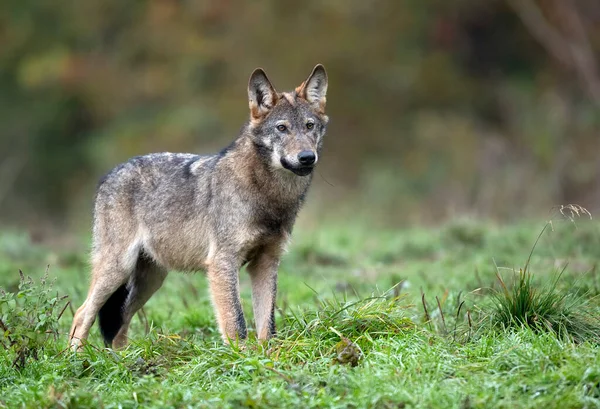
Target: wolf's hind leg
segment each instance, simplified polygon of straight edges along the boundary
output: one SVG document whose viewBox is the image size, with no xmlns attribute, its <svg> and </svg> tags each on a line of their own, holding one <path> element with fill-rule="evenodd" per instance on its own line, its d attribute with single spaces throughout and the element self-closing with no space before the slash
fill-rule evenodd
<svg viewBox="0 0 600 409">
<path fill-rule="evenodd" d="M 82 340 L 86 340 L 89 334 L 90 329 L 94 322 L 100 310 L 110 298 L 114 297 L 121 287 L 125 285 L 131 274 L 132 268 L 126 266 L 114 258 L 97 257 L 93 260 L 92 273 L 92 280 L 88 295 L 84 303 L 76 312 L 70 332 L 69 339 L 71 347 L 78 348 Z"/>
<path fill-rule="evenodd" d="M 248 265 L 247 269 L 250 275 L 252 287 L 252 298 L 257 336 L 258 340 L 266 340 L 275 334 L 275 326 L 274 313 L 277 288 L 277 272 L 279 264 L 279 258 L 267 253 L 261 253 Z"/>
<path fill-rule="evenodd" d="M 138 259 L 135 270 L 129 281 L 127 287 L 129 291 L 128 296 L 122 309 L 122 324 L 112 343 L 113 348 L 117 349 L 125 347 L 128 341 L 128 330 L 132 319 L 138 310 L 140 310 L 151 297 L 162 285 L 168 273 L 166 269 L 156 263 L 147 256 L 142 253 Z"/>
</svg>

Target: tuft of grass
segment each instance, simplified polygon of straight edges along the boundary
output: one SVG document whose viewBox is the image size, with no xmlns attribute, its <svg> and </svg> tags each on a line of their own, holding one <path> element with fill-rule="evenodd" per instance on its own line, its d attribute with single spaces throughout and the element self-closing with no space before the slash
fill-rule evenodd
<svg viewBox="0 0 600 409">
<path fill-rule="evenodd" d="M 521 269 L 517 274 L 510 290 L 499 274 L 497 276 L 502 290 L 493 291 L 493 305 L 491 313 L 492 324 L 503 329 L 525 326 L 536 331 L 547 331 L 553 333 L 562 338 L 570 338 L 579 343 L 588 341 L 600 344 L 600 320 L 586 297 L 578 293 L 559 291 L 557 285 L 562 273 L 545 286 L 536 286 L 533 282 L 532 274 L 525 269 Z"/>
<path fill-rule="evenodd" d="M 340 300 L 336 298 L 319 300 L 319 309 L 313 312 L 308 311 L 301 315 L 292 314 L 289 328 L 294 328 L 294 324 L 299 325 L 306 331 L 311 332 L 320 328 L 325 330 L 333 328 L 348 337 L 358 337 L 367 334 L 373 338 L 392 336 L 402 333 L 415 327 L 413 321 L 407 317 L 406 309 L 411 305 L 402 305 L 400 302 L 403 296 L 388 298 L 383 295 L 379 296 L 373 296 L 355 301 Z"/>
<path fill-rule="evenodd" d="M 336 363 L 347 363 L 353 366 L 357 365 L 364 353 L 369 352 L 379 340 L 386 339 L 402 338 L 417 332 L 417 326 L 408 316 L 408 309 L 413 306 L 402 303 L 402 296 L 389 298 L 385 295 L 374 296 L 353 301 L 335 299 L 319 299 L 317 309 L 309 309 L 297 311 L 289 310 L 284 315 L 284 323 L 271 348 L 271 354 L 291 362 L 304 362 L 307 355 L 314 354 L 332 359 Z"/>
<path fill-rule="evenodd" d="M 541 238 L 549 227 L 553 229 L 553 222 L 549 221 L 539 233 L 530 252 L 524 267 L 516 274 L 510 291 L 497 270 L 496 275 L 501 287 L 500 291 L 496 290 L 492 293 L 493 305 L 491 316 L 493 325 L 504 329 L 514 327 L 527 327 L 537 332 L 542 331 L 550 332 L 563 339 L 570 339 L 578 343 L 589 341 L 596 344 L 600 344 L 600 319 L 587 294 L 582 294 L 578 292 L 559 291 L 558 283 L 565 269 L 547 284 L 543 286 L 536 286 L 533 282 L 532 275 L 529 269 L 532 257 Z M 559 207 L 559 213 L 573 223 L 575 218 L 583 215 L 592 216 L 584 207 L 576 205 L 568 205 Z"/>
</svg>

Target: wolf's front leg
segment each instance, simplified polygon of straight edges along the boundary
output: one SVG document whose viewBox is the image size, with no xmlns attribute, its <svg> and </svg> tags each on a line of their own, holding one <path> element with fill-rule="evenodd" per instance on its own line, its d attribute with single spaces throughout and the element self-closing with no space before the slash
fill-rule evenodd
<svg viewBox="0 0 600 409">
<path fill-rule="evenodd" d="M 240 339 L 245 339 L 247 335 L 246 325 L 240 300 L 239 287 L 239 277 L 237 268 L 226 262 L 216 262 L 208 269 L 207 276 L 212 300 L 215 310 L 220 332 L 223 339 L 226 343 Z"/>
<path fill-rule="evenodd" d="M 277 288 L 277 272 L 279 264 L 279 257 L 268 253 L 262 253 L 255 258 L 248 266 L 248 270 L 251 278 L 252 288 L 253 309 L 255 318 L 257 337 L 260 340 L 266 340 L 275 334 L 275 324 L 274 313 Z"/>
</svg>

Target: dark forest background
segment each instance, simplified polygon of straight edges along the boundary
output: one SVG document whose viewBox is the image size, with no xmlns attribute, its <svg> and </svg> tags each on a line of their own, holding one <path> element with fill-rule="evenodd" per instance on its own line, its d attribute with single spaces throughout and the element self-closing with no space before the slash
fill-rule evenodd
<svg viewBox="0 0 600 409">
<path fill-rule="evenodd" d="M 97 179 L 115 165 L 131 156 L 158 151 L 214 152 L 233 139 L 248 116 L 246 85 L 253 68 L 263 67 L 278 90 L 293 89 L 319 61 L 329 72 L 328 113 L 331 119 L 324 155 L 304 215 L 307 220 L 354 217 L 390 225 L 440 222 L 460 214 L 505 221 L 547 215 L 554 204 L 577 203 L 597 213 L 600 208 L 600 3 L 596 0 L 328 0 L 195 1 L 175 0 L 132 1 L 112 0 L 3 0 L 0 10 L 0 220 L 3 226 L 57 227 L 66 232 L 89 229 L 93 193 Z"/>
</svg>

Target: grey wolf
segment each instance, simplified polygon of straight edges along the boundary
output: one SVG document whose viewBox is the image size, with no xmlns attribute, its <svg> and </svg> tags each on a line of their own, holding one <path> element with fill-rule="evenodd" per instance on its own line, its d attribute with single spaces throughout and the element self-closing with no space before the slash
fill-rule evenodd
<svg viewBox="0 0 600 409">
<path fill-rule="evenodd" d="M 209 156 L 175 153 L 157 153 L 133 158 L 110 171 L 99 183 L 95 199 L 91 257 L 92 277 L 87 299 L 76 312 L 70 334 L 70 345 L 76 349 L 86 339 L 97 315 L 101 332 L 107 345 L 117 349 L 127 345 L 129 324 L 134 315 L 162 285 L 169 271 L 205 271 L 220 333 L 225 342 L 247 338 L 247 331 L 239 293 L 239 271 L 245 264 L 251 278 L 253 306 L 257 339 L 264 340 L 275 334 L 274 313 L 279 262 L 310 184 L 315 166 L 319 160 L 328 120 L 325 110 L 328 79 L 324 67 L 318 64 L 307 79 L 292 92 L 277 92 L 262 69 L 256 69 L 249 78 L 248 91 L 250 117 L 233 143 L 218 154 Z"/>
</svg>

